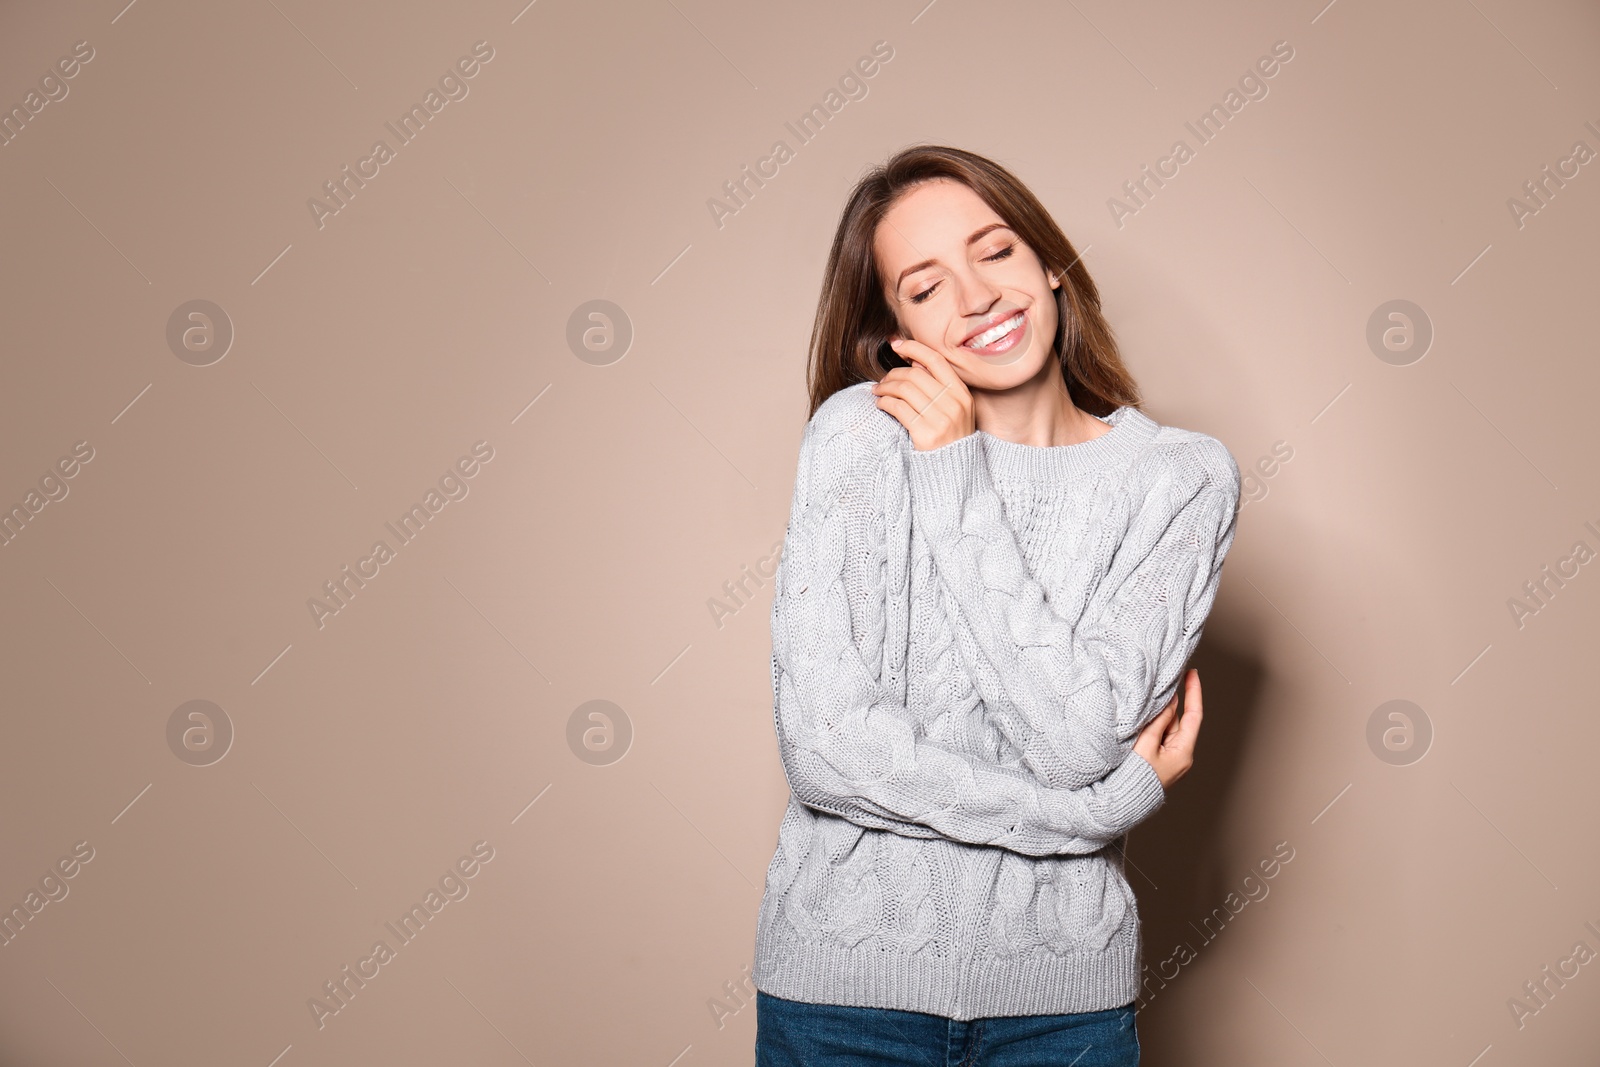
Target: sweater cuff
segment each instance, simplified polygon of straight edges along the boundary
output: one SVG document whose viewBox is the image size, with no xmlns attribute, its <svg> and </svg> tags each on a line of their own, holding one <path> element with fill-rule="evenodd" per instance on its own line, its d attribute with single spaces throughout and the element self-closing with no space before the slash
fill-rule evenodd
<svg viewBox="0 0 1600 1067">
<path fill-rule="evenodd" d="M 957 533 L 959 529 L 963 505 L 974 494 L 990 485 L 987 467 L 978 433 L 974 433 L 931 450 L 910 449 L 908 477 L 914 518 L 930 533 Z"/>
<path fill-rule="evenodd" d="M 1123 762 L 1104 780 L 1111 797 L 1110 806 L 1116 824 L 1129 828 L 1145 820 L 1165 802 L 1166 794 L 1159 776 L 1152 765 L 1137 753 L 1129 752 Z"/>
<path fill-rule="evenodd" d="M 1103 821 L 1117 837 L 1142 822 L 1162 806 L 1166 798 L 1160 778 L 1151 764 L 1136 753 L 1130 752 L 1121 764 L 1103 779 L 1104 806 L 1102 810 Z M 1065 817 L 1064 826 L 1071 822 L 1070 817 Z"/>
</svg>

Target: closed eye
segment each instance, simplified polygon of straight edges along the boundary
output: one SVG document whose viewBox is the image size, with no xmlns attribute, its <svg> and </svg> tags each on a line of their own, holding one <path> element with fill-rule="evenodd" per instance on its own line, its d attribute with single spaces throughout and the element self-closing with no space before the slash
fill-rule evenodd
<svg viewBox="0 0 1600 1067">
<path fill-rule="evenodd" d="M 930 297 L 939 286 L 936 281 L 932 286 L 909 298 L 912 304 L 920 304 Z M 990 262 L 1002 260 L 1012 255 L 1015 249 L 1015 243 L 1007 246 L 995 254 L 985 258 L 984 262 Z"/>
</svg>

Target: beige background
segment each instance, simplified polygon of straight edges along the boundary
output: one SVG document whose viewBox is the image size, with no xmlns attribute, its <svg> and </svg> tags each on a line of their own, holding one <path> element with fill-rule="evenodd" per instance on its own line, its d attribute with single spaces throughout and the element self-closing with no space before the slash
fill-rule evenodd
<svg viewBox="0 0 1600 1067">
<path fill-rule="evenodd" d="M 1139 1016 L 1148 1064 L 1571 1064 L 1600 1041 L 1600 962 L 1586 965 L 1519 1026 L 1507 1003 L 1582 943 L 1600 952 L 1593 662 L 1600 621 L 1600 564 L 1585 564 L 1520 628 L 1507 602 L 1583 543 L 1600 551 L 1593 310 L 1600 164 L 1589 163 L 1520 227 L 1506 202 L 1581 141 L 1600 151 L 1599 15 L 1590 3 L 1163 3 L 597 4 L 111 3 L 7 5 L 0 16 L 0 104 L 10 110 L 82 39 L 95 55 L 0 153 L 5 349 L 0 412 L 0 505 L 19 504 L 80 440 L 94 455 L 0 552 L 5 688 L 0 904 L 10 910 L 80 841 L 94 855 L 0 952 L 0 1062 L 8 1064 L 750 1064 L 756 1013 L 738 994 L 786 790 L 772 735 L 767 582 L 718 619 L 710 605 L 782 542 L 804 414 L 804 349 L 829 240 L 846 192 L 865 167 L 918 140 L 968 147 L 1015 168 L 1085 253 L 1155 419 L 1219 436 L 1250 475 L 1236 542 L 1200 656 L 1208 716 L 1197 767 L 1132 843 L 1150 967 L 1191 949 Z M 320 1029 L 308 1004 L 480 840 L 494 851 L 455 900 Z M 307 204 L 481 40 L 494 50 L 467 87 L 320 229 Z M 494 451 L 454 500 L 319 629 L 307 605 L 480 441 Z M 1295 57 L 1120 228 L 1107 205 L 1280 40 Z M 217 303 L 235 332 L 224 358 L 195 367 L 168 347 L 168 320 L 192 299 Z M 168 747 L 167 722 L 188 700 L 214 701 L 234 730 L 224 757 L 196 767 Z M 569 744 L 568 721 L 589 700 L 613 701 L 633 732 L 623 759 L 595 766 Z M 1426 354 L 1381 360 L 1365 339 L 1372 314 L 1396 298 L 1419 305 L 1435 333 Z M 567 344 L 568 318 L 595 298 L 618 304 L 635 332 L 629 350 L 581 360 Z M 881 40 L 894 54 L 810 144 L 785 130 Z M 720 229 L 706 203 L 783 138 L 795 156 Z M 1408 700 L 1433 734 L 1390 763 L 1367 740 L 1375 711 Z M 1294 856 L 1269 882 L 1250 877 L 1282 841 Z M 1207 915 L 1262 893 L 1208 937 Z"/>
</svg>

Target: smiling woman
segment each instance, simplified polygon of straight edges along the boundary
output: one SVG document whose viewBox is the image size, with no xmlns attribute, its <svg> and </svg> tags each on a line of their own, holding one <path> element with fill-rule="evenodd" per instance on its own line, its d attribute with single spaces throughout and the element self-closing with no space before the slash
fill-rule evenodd
<svg viewBox="0 0 1600 1067">
<path fill-rule="evenodd" d="M 1136 1065 L 1141 942 L 1137 904 L 1124 874 L 1126 834 L 1164 804 L 1167 788 L 1191 767 L 1202 713 L 1197 672 L 1183 672 L 1214 600 L 1239 511 L 1239 469 L 1225 447 L 1207 435 L 1158 424 L 1143 413 L 1084 264 L 1042 206 L 1014 176 L 991 161 L 954 148 L 911 147 L 867 175 L 849 198 L 832 245 L 811 342 L 811 401 L 772 608 L 774 727 L 791 794 L 759 910 L 755 967 L 759 1066 L 886 1061 L 981 1063 L 999 1045 L 1017 1062 Z"/>
<path fill-rule="evenodd" d="M 979 370 L 978 387 L 1003 388 L 1018 381 L 1017 373 L 993 371 L 1022 361 L 1035 374 L 1048 356 L 1059 360 L 1066 385 L 1091 415 L 1105 415 L 1122 404 L 1139 404 L 1138 388 L 1122 364 L 1111 329 L 1101 314 L 1099 293 L 1079 254 L 1032 193 L 999 165 L 955 149 L 911 148 L 883 168 L 883 184 L 893 171 L 893 190 L 864 180 L 850 196 L 834 238 L 810 347 L 810 414 L 842 387 L 883 374 L 875 355 L 886 340 L 906 336 L 925 341 L 934 335 L 947 355 L 960 359 L 972 350 L 957 351 L 974 334 L 1025 311 L 1024 333 L 981 361 L 967 360 L 962 371 Z M 999 293 L 981 316 L 951 315 L 951 301 L 965 302 Z M 965 292 L 964 285 L 980 277 L 986 293 Z M 882 264 L 892 258 L 894 271 L 885 273 Z M 961 265 L 963 278 L 951 277 Z"/>
</svg>

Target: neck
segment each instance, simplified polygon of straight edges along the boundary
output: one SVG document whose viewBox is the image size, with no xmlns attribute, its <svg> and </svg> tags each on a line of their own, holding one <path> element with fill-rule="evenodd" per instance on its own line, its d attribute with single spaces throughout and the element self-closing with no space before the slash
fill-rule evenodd
<svg viewBox="0 0 1600 1067">
<path fill-rule="evenodd" d="M 993 436 L 1019 444 L 1044 447 L 1077 444 L 1096 438 L 1111 430 L 1105 423 L 1078 408 L 1073 402 L 1062 378 L 1058 361 L 1052 358 L 1046 361 L 1039 374 L 1029 381 L 1005 390 L 971 389 L 977 428 Z"/>
</svg>

